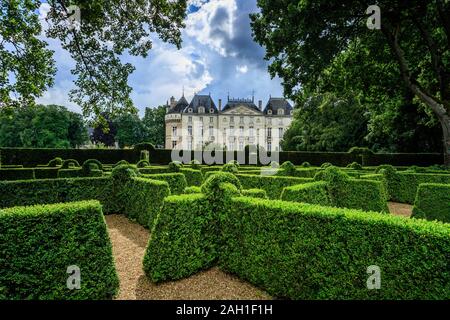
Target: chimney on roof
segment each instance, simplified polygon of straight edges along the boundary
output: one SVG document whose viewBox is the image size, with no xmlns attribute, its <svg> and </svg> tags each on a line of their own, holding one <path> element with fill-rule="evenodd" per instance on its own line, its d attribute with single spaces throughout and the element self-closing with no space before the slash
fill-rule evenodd
<svg viewBox="0 0 450 320">
<path fill-rule="evenodd" d="M 259 100 L 258 102 L 258 106 L 261 111 L 262 111 L 262 100 Z"/>
<path fill-rule="evenodd" d="M 170 107 L 173 108 L 176 104 L 177 102 L 173 96 L 170 98 Z"/>
<path fill-rule="evenodd" d="M 219 107 L 218 105 L 219 112 L 223 111 L 222 110 L 222 99 L 219 99 L 218 102 Z"/>
</svg>

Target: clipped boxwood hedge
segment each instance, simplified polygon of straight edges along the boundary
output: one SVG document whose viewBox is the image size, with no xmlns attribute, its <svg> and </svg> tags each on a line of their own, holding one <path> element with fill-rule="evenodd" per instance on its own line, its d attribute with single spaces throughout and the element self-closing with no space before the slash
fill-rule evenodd
<svg viewBox="0 0 450 320">
<path fill-rule="evenodd" d="M 450 224 L 450 184 L 439 184 L 425 183 L 419 185 L 414 205 L 412 217 L 430 220 L 439 220 Z"/>
<path fill-rule="evenodd" d="M 217 257 L 217 239 L 218 233 L 217 222 L 210 207 L 210 203 L 204 195 L 198 194 L 191 194 L 187 195 L 171 196 L 165 199 L 163 207 L 158 215 L 152 230 L 152 236 L 146 250 L 143 262 L 143 267 L 146 275 L 154 282 L 180 279 L 212 266 Z"/>
<path fill-rule="evenodd" d="M 34 179 L 35 177 L 35 172 L 33 169 L 27 168 L 19 168 L 15 169 L 11 168 L 13 169 L 0 169 L 0 180 L 5 180 L 9 181 L 16 180 L 23 180 Z"/>
<path fill-rule="evenodd" d="M 119 285 L 118 277 L 115 269 L 111 246 L 100 204 L 96 201 L 70 203 L 27 207 L 17 207 L 0 210 L 0 266 L 0 299 L 15 300 L 31 299 L 36 300 L 100 300 L 113 298 L 118 291 Z M 70 275 L 67 271 L 69 266 L 76 266 L 80 268 L 81 288 L 71 290 L 67 288 L 67 280 Z"/>
<path fill-rule="evenodd" d="M 243 189 L 261 189 L 266 191 L 267 195 L 270 199 L 279 199 L 281 195 L 284 188 L 290 186 L 305 183 L 312 182 L 312 179 L 306 178 L 287 177 L 273 176 L 249 175 L 243 174 L 237 174 L 236 176 L 240 181 L 242 185 Z"/>
<path fill-rule="evenodd" d="M 372 213 L 363 214 L 356 210 L 334 208 L 288 202 L 239 197 L 232 199 L 228 211 L 223 213 L 222 229 L 223 245 L 220 252 L 220 265 L 223 270 L 237 275 L 277 297 L 296 299 L 450 299 L 450 275 L 448 271 L 450 251 L 450 226 L 445 224 Z M 368 266 L 378 266 L 381 270 L 381 290 L 368 290 L 366 283 L 369 277 Z"/>
<path fill-rule="evenodd" d="M 160 174 L 144 175 L 144 177 L 156 180 L 160 180 L 165 181 L 168 183 L 172 195 L 182 194 L 187 186 L 187 182 L 184 174 L 182 173 L 168 173 L 164 174 Z"/>
<path fill-rule="evenodd" d="M 332 204 L 328 194 L 327 187 L 327 183 L 324 181 L 319 181 L 315 182 L 302 184 L 284 188 L 281 198 L 282 200 L 286 201 L 301 202 L 326 206 L 331 206 Z"/>
<path fill-rule="evenodd" d="M 180 172 L 184 174 L 186 178 L 188 187 L 189 186 L 201 186 L 201 185 L 203 182 L 203 176 L 202 171 L 189 168 L 181 168 Z"/>
<path fill-rule="evenodd" d="M 241 194 L 244 196 L 248 196 L 249 197 L 266 199 L 268 198 L 267 195 L 266 191 L 261 189 L 248 189 L 246 190 L 241 190 Z"/>
</svg>

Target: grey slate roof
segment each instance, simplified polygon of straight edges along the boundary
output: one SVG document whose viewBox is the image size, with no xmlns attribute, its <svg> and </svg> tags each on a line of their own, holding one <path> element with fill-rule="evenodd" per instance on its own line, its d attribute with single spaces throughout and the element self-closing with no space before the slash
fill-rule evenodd
<svg viewBox="0 0 450 320">
<path fill-rule="evenodd" d="M 243 105 L 248 107 L 258 112 L 262 112 L 261 111 L 254 103 L 253 100 L 249 99 L 229 99 L 222 111 L 226 111 L 234 108 L 240 105 Z"/>
<path fill-rule="evenodd" d="M 213 113 L 217 114 L 218 110 L 213 101 L 210 95 L 195 95 L 192 100 L 190 104 L 183 110 L 183 113 L 188 113 L 188 110 L 192 108 L 192 113 L 198 113 L 199 106 L 200 107 L 204 107 L 205 109 L 205 113 L 210 113 L 210 110 L 213 109 Z"/>
<path fill-rule="evenodd" d="M 271 97 L 268 102 L 264 110 L 264 114 L 268 114 L 268 111 L 271 110 L 273 115 L 277 115 L 279 109 L 284 109 L 284 114 L 288 116 L 293 109 L 293 108 L 289 102 L 286 99 L 282 98 L 273 98 Z"/>
<path fill-rule="evenodd" d="M 184 96 L 182 96 L 182 98 L 178 101 L 176 105 L 167 112 L 170 113 L 179 113 L 183 112 L 183 111 L 189 104 L 187 100 L 186 100 Z"/>
</svg>

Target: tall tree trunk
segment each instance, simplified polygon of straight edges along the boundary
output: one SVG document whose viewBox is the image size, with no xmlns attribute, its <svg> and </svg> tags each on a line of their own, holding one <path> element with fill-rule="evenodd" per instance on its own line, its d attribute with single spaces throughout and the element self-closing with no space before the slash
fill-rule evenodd
<svg viewBox="0 0 450 320">
<path fill-rule="evenodd" d="M 443 131 L 444 154 L 444 164 L 450 167 L 450 117 L 449 115 L 445 115 L 442 119 L 439 119 L 441 123 Z"/>
</svg>

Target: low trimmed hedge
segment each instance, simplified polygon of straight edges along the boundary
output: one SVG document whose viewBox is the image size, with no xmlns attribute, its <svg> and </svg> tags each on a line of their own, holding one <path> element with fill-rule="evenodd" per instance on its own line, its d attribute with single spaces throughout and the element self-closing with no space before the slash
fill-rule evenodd
<svg viewBox="0 0 450 320">
<path fill-rule="evenodd" d="M 187 186 L 187 181 L 184 174 L 182 173 L 167 173 L 163 174 L 158 174 L 144 175 L 144 177 L 156 180 L 160 180 L 165 181 L 168 183 L 172 195 L 182 194 Z"/>
<path fill-rule="evenodd" d="M 420 218 L 430 220 L 437 220 L 450 223 L 450 184 L 439 184 L 425 183 L 419 185 L 414 205 L 412 217 L 415 218 Z"/>
<path fill-rule="evenodd" d="M 240 181 L 242 185 L 243 189 L 261 189 L 266 191 L 267 195 L 270 199 L 279 199 L 281 195 L 284 188 L 290 186 L 305 183 L 311 182 L 314 180 L 307 178 L 286 177 L 282 176 L 267 176 L 255 175 L 237 174 L 236 176 Z"/>
<path fill-rule="evenodd" d="M 175 280 L 187 277 L 201 270 L 211 267 L 217 259 L 217 239 L 218 235 L 217 220 L 213 215 L 209 202 L 205 196 L 200 194 L 183 195 L 167 197 L 164 201 L 163 207 L 158 215 L 152 230 L 152 236 L 146 250 L 143 262 L 143 267 L 146 275 L 154 282 L 158 282 L 166 280 Z"/>
<path fill-rule="evenodd" d="M 245 189 L 241 191 L 241 195 L 256 198 L 268 199 L 267 195 L 266 191 L 261 189 Z"/>
<path fill-rule="evenodd" d="M 25 168 L 19 168 L 15 169 L 0 169 L 0 180 L 6 181 L 21 180 L 34 179 L 35 177 L 35 172 L 33 169 Z"/>
<path fill-rule="evenodd" d="M 58 174 L 59 168 L 47 167 L 49 168 L 34 168 L 34 171 L 35 179 L 54 179 L 58 178 Z"/>
<path fill-rule="evenodd" d="M 223 212 L 222 231 L 224 245 L 221 249 L 219 262 L 222 269 L 266 290 L 271 295 L 282 298 L 299 299 L 440 299 L 446 300 L 450 298 L 450 273 L 448 272 L 450 251 L 450 226 L 445 224 L 372 213 L 363 214 L 356 210 L 334 208 L 288 202 L 239 197 L 232 199 L 228 211 Z M 381 290 L 368 290 L 366 283 L 369 277 L 367 270 L 372 264 L 381 268 Z"/>
<path fill-rule="evenodd" d="M 189 186 L 201 186 L 201 185 L 203 182 L 203 176 L 202 171 L 189 168 L 181 168 L 180 172 L 183 173 L 186 178 L 187 184 Z"/>
<path fill-rule="evenodd" d="M 194 186 L 189 186 L 191 187 L 186 187 L 184 191 L 184 194 L 198 194 L 202 193 L 201 188 L 202 187 Z"/>
<path fill-rule="evenodd" d="M 97 300 L 112 299 L 119 290 L 119 281 L 115 268 L 111 245 L 102 213 L 101 205 L 96 201 L 86 201 L 73 203 L 26 207 L 17 207 L 0 210 L 0 297 L 9 300 Z M 81 288 L 72 290 L 67 288 L 67 281 L 69 277 L 68 267 L 74 265 L 80 268 Z"/>
<path fill-rule="evenodd" d="M 331 206 L 332 204 L 329 198 L 327 188 L 327 183 L 324 181 L 318 181 L 316 182 L 302 184 L 284 188 L 283 193 L 282 191 L 281 199 L 285 201 L 302 202 L 312 204 L 316 204 L 326 206 Z"/>
<path fill-rule="evenodd" d="M 139 172 L 142 174 L 158 174 L 169 173 L 169 170 L 167 166 L 150 166 L 152 167 L 139 168 Z"/>
</svg>

